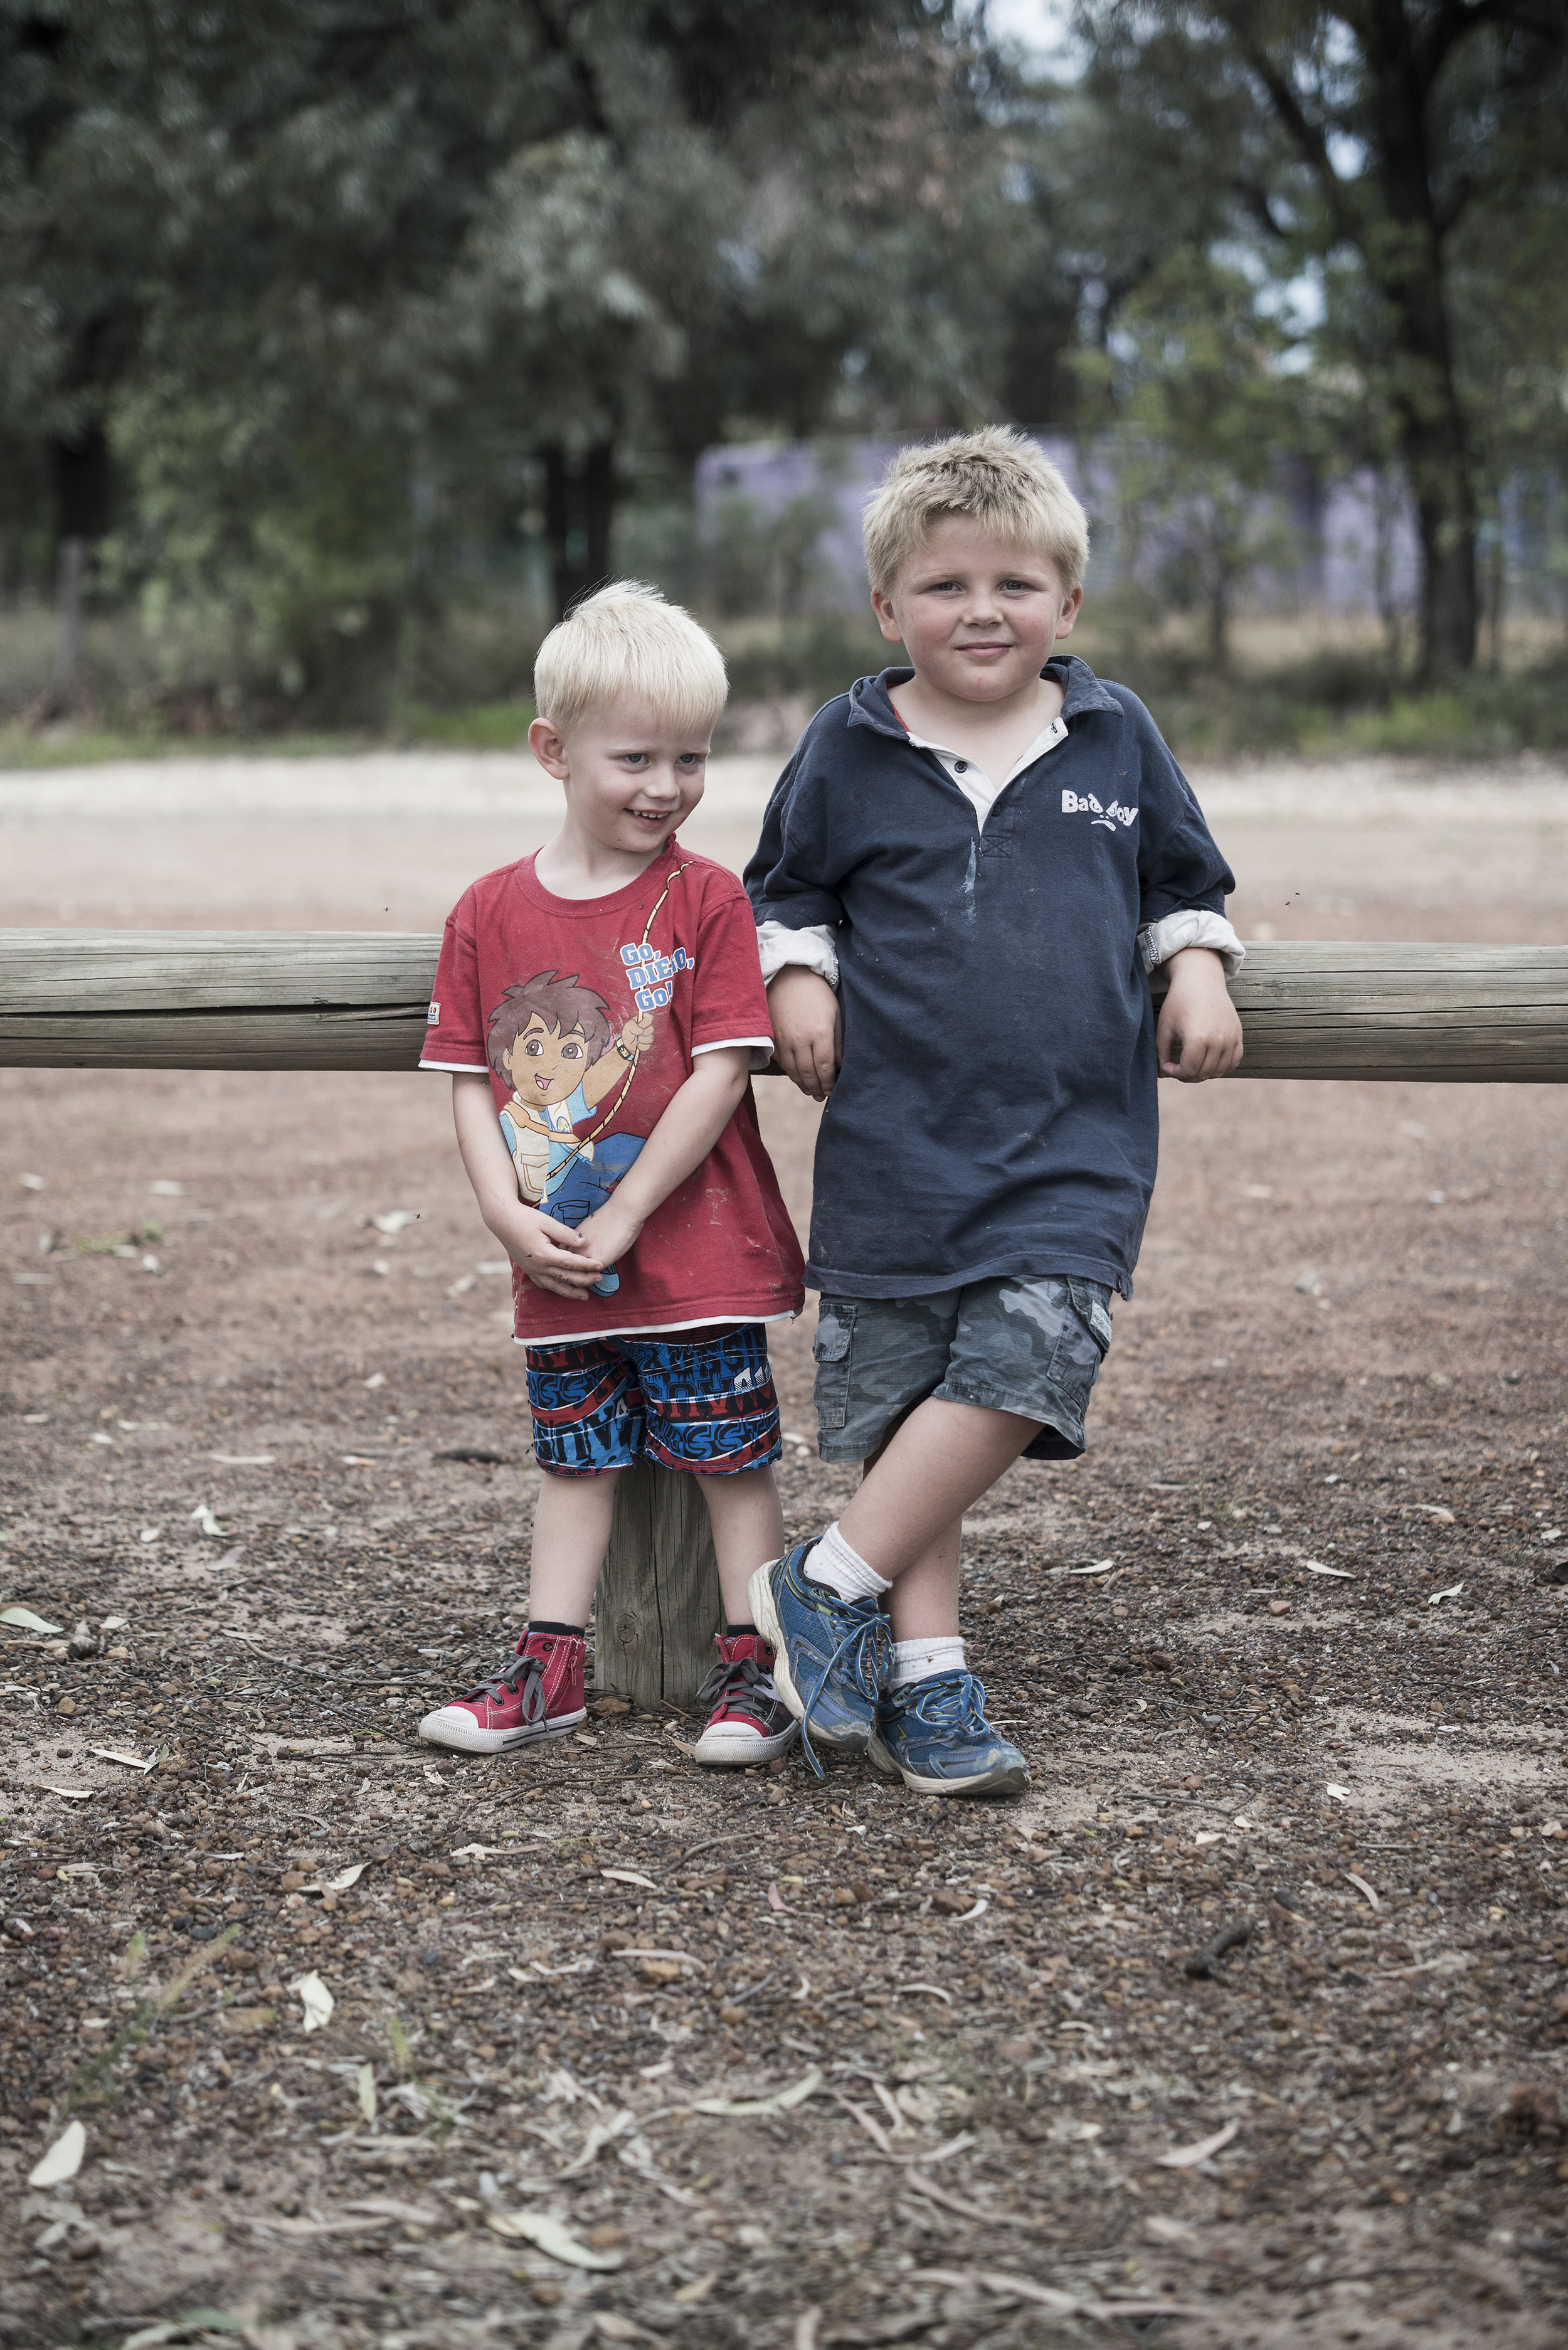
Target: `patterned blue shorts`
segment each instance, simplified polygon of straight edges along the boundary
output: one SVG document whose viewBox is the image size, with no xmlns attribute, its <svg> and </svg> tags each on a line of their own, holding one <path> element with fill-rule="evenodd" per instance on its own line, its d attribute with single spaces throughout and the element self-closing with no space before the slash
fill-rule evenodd
<svg viewBox="0 0 1568 2350">
<path fill-rule="evenodd" d="M 553 1346 L 528 1346 L 525 1350 L 535 1459 L 544 1471 L 563 1476 L 587 1476 L 628 1466 L 644 1455 L 671 1468 L 704 1475 L 738 1472 L 777 1460 L 782 1451 L 778 1407 L 768 1361 L 764 1325 L 753 1323 L 686 1333 L 628 1334 Z"/>
</svg>

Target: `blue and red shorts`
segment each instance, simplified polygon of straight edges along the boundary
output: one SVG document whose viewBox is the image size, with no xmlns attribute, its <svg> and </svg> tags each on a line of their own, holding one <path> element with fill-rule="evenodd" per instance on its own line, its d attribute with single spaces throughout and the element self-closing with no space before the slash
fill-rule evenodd
<svg viewBox="0 0 1568 2350">
<path fill-rule="evenodd" d="M 739 1472 L 778 1460 L 782 1451 L 778 1407 L 768 1360 L 764 1325 L 747 1323 L 690 1332 L 625 1334 L 556 1345 L 528 1345 L 525 1351 L 535 1458 L 542 1470 L 563 1476 L 587 1476 L 627 1467 L 645 1456 L 670 1468 L 705 1475 Z"/>
</svg>

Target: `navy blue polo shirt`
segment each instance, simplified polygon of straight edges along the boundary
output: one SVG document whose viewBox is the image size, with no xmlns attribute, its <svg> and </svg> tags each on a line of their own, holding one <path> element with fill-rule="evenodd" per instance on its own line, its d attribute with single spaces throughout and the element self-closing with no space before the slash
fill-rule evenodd
<svg viewBox="0 0 1568 2350">
<path fill-rule="evenodd" d="M 1068 655 L 1046 667 L 1064 688 L 1066 737 L 1003 787 L 981 828 L 974 806 L 930 751 L 912 743 L 888 697 L 910 670 L 863 679 L 814 718 L 774 792 L 745 881 L 757 921 L 836 926 L 844 1032 L 843 1068 L 823 1116 L 816 1151 L 807 1283 L 827 1293 L 872 1298 L 928 1294 L 989 1278 L 1080 1274 L 1129 1295 L 1158 1163 L 1155 1017 L 1137 940 L 1140 927 L 1184 908 L 1220 912 L 1234 882 L 1188 784 L 1139 699 Z"/>
</svg>

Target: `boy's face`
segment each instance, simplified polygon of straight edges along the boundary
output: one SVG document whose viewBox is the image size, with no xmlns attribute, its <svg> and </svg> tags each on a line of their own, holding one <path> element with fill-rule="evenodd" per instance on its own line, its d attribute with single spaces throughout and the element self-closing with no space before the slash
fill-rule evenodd
<svg viewBox="0 0 1568 2350">
<path fill-rule="evenodd" d="M 702 797 L 711 728 L 678 733 L 645 703 L 628 700 L 590 713 L 566 736 L 549 722 L 537 719 L 528 732 L 530 743 L 541 764 L 566 786 L 567 829 L 599 849 L 646 858 L 660 849 Z"/>
<path fill-rule="evenodd" d="M 1001 541 L 966 515 L 948 515 L 934 524 L 924 546 L 904 567 L 890 594 L 873 593 L 873 604 L 885 638 L 904 643 L 914 669 L 928 686 L 967 703 L 998 704 L 1034 684 L 1058 639 L 1070 633 L 1082 601 L 1082 588 L 1066 589 L 1049 557 Z"/>
<path fill-rule="evenodd" d="M 524 1102 L 539 1106 L 568 1099 L 585 1077 L 590 1064 L 587 1043 L 581 1030 L 575 1028 L 564 1035 L 548 1027 L 537 1014 L 502 1056 L 502 1068 L 515 1095 Z"/>
</svg>

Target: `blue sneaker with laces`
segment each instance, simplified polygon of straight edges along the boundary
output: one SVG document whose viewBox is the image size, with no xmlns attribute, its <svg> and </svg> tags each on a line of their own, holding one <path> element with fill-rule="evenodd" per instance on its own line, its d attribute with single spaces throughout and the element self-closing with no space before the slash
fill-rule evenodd
<svg viewBox="0 0 1568 2350">
<path fill-rule="evenodd" d="M 997 1733 L 986 1720 L 984 1686 L 968 1670 L 933 1675 L 884 1692 L 878 1702 L 868 1752 L 873 1766 L 885 1776 L 898 1776 L 914 1791 L 942 1795 L 1017 1794 L 1028 1788 L 1031 1774 L 1023 1753 Z"/>
<path fill-rule="evenodd" d="M 753 1575 L 747 1594 L 752 1617 L 763 1640 L 775 1650 L 772 1674 L 781 1700 L 802 1725 L 802 1747 L 815 1773 L 823 1776 L 812 1741 L 842 1754 L 865 1753 L 870 1742 L 876 1708 L 888 1667 L 891 1630 L 873 1599 L 846 1602 L 805 1572 L 814 1544 L 801 1543 Z"/>
</svg>

